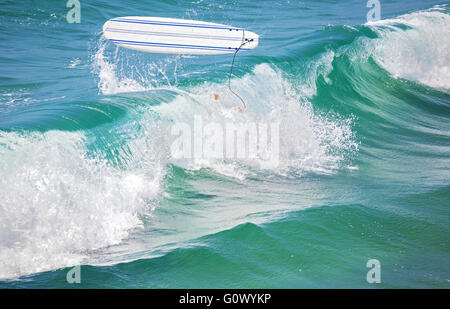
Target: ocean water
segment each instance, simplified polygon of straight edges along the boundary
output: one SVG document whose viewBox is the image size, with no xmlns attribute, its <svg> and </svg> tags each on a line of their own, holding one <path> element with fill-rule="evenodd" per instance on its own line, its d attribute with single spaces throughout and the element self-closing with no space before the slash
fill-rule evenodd
<svg viewBox="0 0 450 309">
<path fill-rule="evenodd" d="M 381 1 L 381 20 L 367 22 L 367 2 L 363 0 L 340 1 L 162 0 L 129 1 L 107 0 L 93 1 L 81 0 L 81 23 L 68 23 L 66 1 L 1 1 L 0 6 L 0 288 L 450 288 L 450 5 L 444 1 Z M 242 114 L 235 109 L 241 102 L 227 90 L 232 55 L 200 56 L 163 55 L 143 53 L 117 47 L 102 37 L 102 24 L 112 17 L 132 15 L 170 17 L 216 22 L 246 28 L 261 36 L 257 49 L 238 53 L 230 85 L 248 104 Z M 171 130 L 176 123 L 192 123 L 197 116 L 207 123 L 279 123 L 279 159 L 277 165 L 265 166 L 259 160 L 176 158 L 171 150 L 174 140 Z M 380 261 L 381 283 L 368 283 L 366 277 L 370 258 Z M 65 274 L 79 264 L 81 283 L 68 284 Z M 221 95 L 218 101 L 213 100 L 213 93 Z"/>
</svg>

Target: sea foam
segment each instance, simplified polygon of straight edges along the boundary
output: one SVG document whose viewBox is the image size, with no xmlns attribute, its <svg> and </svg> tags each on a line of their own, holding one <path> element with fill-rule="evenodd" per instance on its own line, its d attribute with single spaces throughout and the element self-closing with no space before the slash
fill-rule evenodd
<svg viewBox="0 0 450 309">
<path fill-rule="evenodd" d="M 450 89 L 450 15 L 443 7 L 436 7 L 425 11 L 415 12 L 403 15 L 396 18 L 377 21 L 366 24 L 379 33 L 381 37 L 370 44 L 370 48 L 375 60 L 395 77 L 402 78 L 418 82 L 431 87 L 438 88 Z"/>
<path fill-rule="evenodd" d="M 87 157 L 85 145 L 85 136 L 81 133 L 70 133 L 58 131 L 52 131 L 45 133 L 24 134 L 0 132 L 0 208 L 2 215 L 0 219 L 0 278 L 7 278 L 84 263 L 90 251 L 116 244 L 128 236 L 130 231 L 143 225 L 138 215 L 148 210 L 148 201 L 155 197 L 159 190 L 159 179 L 157 175 L 151 178 L 137 170 L 125 170 L 113 167 L 103 160 Z"/>
</svg>

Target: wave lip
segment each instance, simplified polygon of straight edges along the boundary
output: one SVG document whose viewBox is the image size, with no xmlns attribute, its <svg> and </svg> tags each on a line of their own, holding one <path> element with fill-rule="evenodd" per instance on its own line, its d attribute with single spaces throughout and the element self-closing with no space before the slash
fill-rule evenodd
<svg viewBox="0 0 450 309">
<path fill-rule="evenodd" d="M 403 15 L 396 18 L 367 23 L 366 25 L 374 29 L 381 36 L 370 46 L 375 61 L 395 77 L 411 80 L 435 88 L 450 89 L 450 15 L 448 10 L 444 7 L 436 7 L 431 9 Z"/>
</svg>

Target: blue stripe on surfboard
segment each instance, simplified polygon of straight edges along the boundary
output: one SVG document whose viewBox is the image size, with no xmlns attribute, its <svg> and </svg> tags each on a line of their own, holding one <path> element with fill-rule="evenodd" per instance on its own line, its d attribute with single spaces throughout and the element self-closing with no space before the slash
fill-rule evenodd
<svg viewBox="0 0 450 309">
<path fill-rule="evenodd" d="M 227 47 L 217 47 L 211 46 L 191 45 L 179 44 L 161 43 L 147 42 L 131 41 L 114 39 L 110 39 L 112 42 L 117 43 L 122 43 L 126 45 L 143 45 L 160 47 L 179 48 L 194 49 L 215 50 L 224 50 L 232 52 L 232 51 L 236 49 L 237 48 Z M 240 48 L 242 49 L 240 50 L 250 50 L 248 49 Z"/>
<path fill-rule="evenodd" d="M 203 28 L 224 29 L 229 30 L 240 31 L 244 30 L 244 29 L 222 25 L 217 24 L 217 25 L 212 24 L 184 23 L 180 22 L 158 21 L 144 20 L 125 18 L 119 18 L 121 17 L 112 19 L 110 20 L 112 21 L 129 22 L 134 23 L 132 22 L 144 23 L 160 25 L 176 26 L 195 27 Z"/>
<path fill-rule="evenodd" d="M 114 28 L 106 28 L 104 31 L 119 33 L 126 33 L 140 35 L 166 36 L 169 37 L 180 37 L 189 38 L 196 39 L 194 38 L 203 39 L 219 40 L 226 41 L 233 41 L 242 42 L 242 36 L 238 37 L 215 36 L 207 35 L 184 34 L 169 33 L 163 32 L 154 32 L 137 30 L 133 30 Z"/>
<path fill-rule="evenodd" d="M 236 28 L 223 26 L 217 27 L 219 26 L 212 26 L 197 24 L 180 23 L 168 22 L 155 22 L 143 20 L 127 19 L 112 19 L 109 21 L 118 22 L 132 23 L 143 24 L 162 25 L 167 26 L 171 26 L 190 27 L 201 28 L 218 29 L 222 29 L 238 31 L 243 31 L 243 29 Z"/>
</svg>

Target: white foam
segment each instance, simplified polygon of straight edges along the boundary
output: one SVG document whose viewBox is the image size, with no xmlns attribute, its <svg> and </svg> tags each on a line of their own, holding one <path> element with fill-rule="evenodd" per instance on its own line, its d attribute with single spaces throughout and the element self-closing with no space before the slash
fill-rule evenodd
<svg viewBox="0 0 450 309">
<path fill-rule="evenodd" d="M 131 230 L 141 227 L 142 223 L 138 216 L 148 208 L 148 201 L 155 197 L 159 190 L 159 175 L 151 177 L 139 170 L 124 170 L 110 166 L 105 161 L 87 157 L 86 152 L 84 135 L 80 133 L 66 133 L 58 131 L 25 135 L 0 132 L 0 214 L 0 278 L 8 278 L 87 262 L 90 251 L 119 243 L 128 236 Z"/>
<path fill-rule="evenodd" d="M 418 82 L 431 87 L 450 89 L 450 16 L 442 7 L 438 7 L 425 11 L 416 12 L 400 16 L 397 18 L 368 23 L 367 25 L 371 27 L 381 35 L 380 39 L 373 40 L 369 45 L 370 51 L 373 55 L 375 60 L 395 77 L 403 78 Z M 407 28 L 400 29 L 397 25 L 403 25 Z"/>
<path fill-rule="evenodd" d="M 190 96 L 179 96 L 171 103 L 155 107 L 155 111 L 174 122 L 194 123 L 194 117 L 201 116 L 203 123 L 220 123 L 224 129 L 227 123 L 241 124 L 246 123 L 280 123 L 280 152 L 279 165 L 270 169 L 274 172 L 282 174 L 294 173 L 298 175 L 306 172 L 323 173 L 332 173 L 340 168 L 348 155 L 357 151 L 358 146 L 351 128 L 351 119 L 328 118 L 315 112 L 304 93 L 315 94 L 314 87 L 307 91 L 307 86 L 298 91 L 294 90 L 290 82 L 285 79 L 282 74 L 267 64 L 260 64 L 255 67 L 252 72 L 239 79 L 232 79 L 233 89 L 240 94 L 247 103 L 247 109 L 243 112 L 238 112 L 236 108 L 242 104 L 228 89 L 227 84 L 206 83 L 191 90 Z M 243 179 L 248 172 L 249 167 L 258 169 L 265 164 L 263 160 L 243 159 L 230 160 L 220 159 L 195 159 L 189 160 L 172 160 L 172 162 L 185 168 L 194 169 L 205 167 L 211 168 L 227 176 L 231 173 L 238 179 Z M 213 93 L 218 93 L 220 98 L 217 102 L 213 98 Z M 313 81 L 307 80 L 308 87 L 312 87 Z M 330 55 L 326 55 L 327 63 L 331 63 Z M 316 65 L 315 73 L 321 65 Z M 319 61 L 324 61 L 322 56 Z"/>
</svg>

